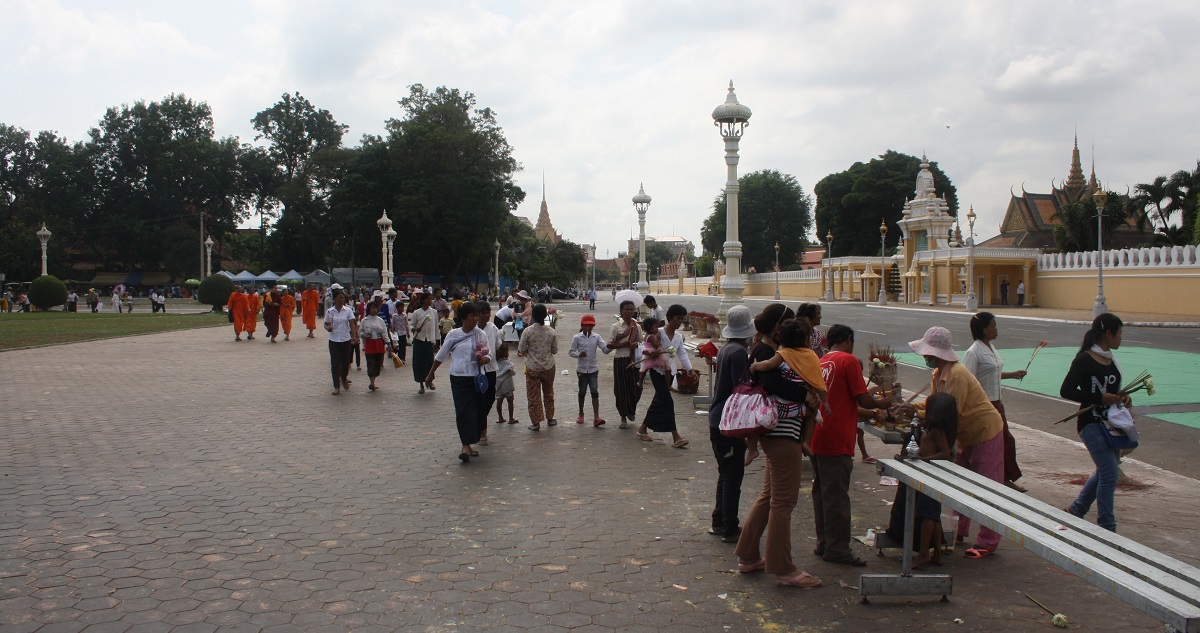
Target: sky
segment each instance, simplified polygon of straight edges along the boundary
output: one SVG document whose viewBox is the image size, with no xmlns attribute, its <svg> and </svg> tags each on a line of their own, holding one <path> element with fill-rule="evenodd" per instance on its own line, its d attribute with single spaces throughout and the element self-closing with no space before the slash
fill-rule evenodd
<svg viewBox="0 0 1200 633">
<path fill-rule="evenodd" d="M 808 194 L 821 178 L 892 150 L 935 160 L 957 187 L 960 205 L 975 207 L 979 240 L 996 235 L 1012 191 L 1045 192 L 1068 175 L 1073 137 L 1077 132 L 1086 175 L 1094 158 L 1097 177 L 1115 191 L 1196 165 L 1200 155 L 1200 45 L 1200 4 L 1191 0 L 922 1 L 707 0 L 379 1 L 252 0 L 194 3 L 122 1 L 0 0 L 0 122 L 31 131 L 54 130 L 71 141 L 83 140 L 107 108 L 179 93 L 211 105 L 217 134 L 254 142 L 253 115 L 296 91 L 349 127 L 345 143 L 355 147 L 364 134 L 383 134 L 386 119 L 404 117 L 397 102 L 413 83 L 472 91 L 481 106 L 492 107 L 523 169 L 514 178 L 528 195 L 516 213 L 537 221 L 543 182 L 552 222 L 567 240 L 597 244 L 598 256 L 615 256 L 638 227 L 631 199 L 642 183 L 653 200 L 646 221 L 647 236 L 680 235 L 699 244 L 700 227 L 725 183 L 724 146 L 710 116 L 733 80 L 737 97 L 754 111 L 741 143 L 739 174 L 769 168 L 794 176 Z"/>
</svg>

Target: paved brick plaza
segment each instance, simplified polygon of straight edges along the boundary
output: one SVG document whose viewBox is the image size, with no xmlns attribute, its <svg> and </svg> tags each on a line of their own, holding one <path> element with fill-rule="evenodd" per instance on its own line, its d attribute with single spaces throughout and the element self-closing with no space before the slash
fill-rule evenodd
<svg viewBox="0 0 1200 633">
<path fill-rule="evenodd" d="M 0 353 L 0 398 L 6 405 L 0 443 L 0 632 L 34 631 L 487 630 L 512 631 L 1011 630 L 1049 627 L 1048 617 L 1022 595 L 1027 592 L 1070 616 L 1074 629 L 1161 630 L 1157 623 L 1007 541 L 990 560 L 975 562 L 952 557 L 943 570 L 955 575 L 956 591 L 950 603 L 880 599 L 862 607 L 853 588 L 862 570 L 830 565 L 811 556 L 811 507 L 805 492 L 793 518 L 796 562 L 826 582 L 812 591 L 777 588 L 769 576 L 733 574 L 732 548 L 705 534 L 715 474 L 704 419 L 683 396 L 676 400 L 681 433 L 693 443 L 685 451 L 617 429 L 608 372 L 601 373 L 603 429 L 575 424 L 575 375 L 558 376 L 559 427 L 532 434 L 522 424 L 491 429 L 492 445 L 468 465 L 460 465 L 447 377 L 442 371 L 437 392 L 418 397 L 410 370 L 385 369 L 379 393 L 367 393 L 365 372 L 353 372 L 350 393 L 330 397 L 325 338 L 233 343 L 229 327 Z M 1043 473 L 1091 470 L 1085 453 L 1035 449 L 1035 439 L 1018 435 L 1032 492 L 1052 502 L 1075 491 Z M 893 488 L 880 487 L 873 469 L 859 466 L 854 487 L 856 534 L 885 522 Z M 1194 506 L 1177 506 L 1171 490 L 1147 500 L 1146 513 L 1123 512 L 1139 501 L 1120 496 L 1123 532 L 1153 528 L 1163 517 L 1149 514 L 1166 503 L 1181 523 L 1194 516 Z M 743 488 L 743 516 L 761 484 L 761 461 L 752 465 Z M 899 557 L 878 558 L 861 546 L 872 571 L 897 571 Z M 572 315 L 559 328 L 564 350 L 579 315 Z M 517 417 L 528 423 L 522 389 L 518 387 Z M 1172 534 L 1159 531 L 1149 541 L 1170 544 Z M 559 368 L 574 368 L 563 351 Z"/>
</svg>

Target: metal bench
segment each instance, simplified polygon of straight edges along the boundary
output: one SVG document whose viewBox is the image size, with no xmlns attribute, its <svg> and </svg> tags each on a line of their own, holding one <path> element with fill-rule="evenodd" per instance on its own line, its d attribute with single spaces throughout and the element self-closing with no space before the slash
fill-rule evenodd
<svg viewBox="0 0 1200 633">
<path fill-rule="evenodd" d="M 880 474 L 897 478 L 909 487 L 906 503 L 907 517 L 913 517 L 915 492 L 921 492 L 940 501 L 944 508 L 954 510 L 989 528 L 1164 623 L 1169 630 L 1185 633 L 1200 633 L 1200 569 L 1027 496 L 948 461 L 931 462 L 883 459 L 877 464 Z M 911 540 L 912 520 L 907 521 L 902 574 L 864 574 L 860 581 L 860 593 L 865 603 L 871 595 L 949 595 L 951 588 L 950 576 L 911 574 Z"/>
</svg>

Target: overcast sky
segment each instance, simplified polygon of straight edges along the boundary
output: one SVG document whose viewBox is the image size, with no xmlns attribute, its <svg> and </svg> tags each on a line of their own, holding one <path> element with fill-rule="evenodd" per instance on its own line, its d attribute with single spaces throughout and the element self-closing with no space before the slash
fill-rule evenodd
<svg viewBox="0 0 1200 633">
<path fill-rule="evenodd" d="M 732 78 L 740 100 L 755 112 L 741 144 L 740 173 L 769 168 L 794 175 L 808 193 L 821 178 L 891 149 L 936 160 L 955 184 L 963 207 L 974 204 L 981 239 L 996 234 L 1012 189 L 1044 192 L 1068 174 L 1072 136 L 1077 131 L 1087 173 L 1094 143 L 1097 175 L 1114 191 L 1195 165 L 1200 155 L 1200 3 L 1190 0 L 1144 2 L 1096 1 L 669 1 L 659 0 L 442 2 L 272 0 L 198 3 L 110 1 L 0 0 L 0 121 L 29 131 L 55 130 L 70 140 L 82 140 L 107 107 L 179 93 L 212 106 L 218 135 L 254 140 L 250 119 L 286 92 L 299 92 L 350 128 L 345 142 L 354 147 L 363 134 L 382 134 L 385 119 L 403 114 L 396 102 L 412 83 L 460 88 L 495 110 L 523 170 L 515 179 L 528 195 L 517 213 L 536 221 L 544 170 L 551 218 L 564 237 L 615 256 L 638 223 L 630 200 L 642 181 L 653 200 L 647 219 L 647 235 L 680 235 L 698 242 L 700 226 L 724 184 L 723 144 L 710 118 Z"/>
</svg>

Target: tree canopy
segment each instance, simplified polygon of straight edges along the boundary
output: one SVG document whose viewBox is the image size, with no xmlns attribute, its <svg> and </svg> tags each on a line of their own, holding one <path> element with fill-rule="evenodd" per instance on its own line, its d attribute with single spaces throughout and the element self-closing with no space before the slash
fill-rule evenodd
<svg viewBox="0 0 1200 633">
<path fill-rule="evenodd" d="M 879 223 L 881 219 L 888 225 L 887 245 L 893 247 L 898 244 L 901 234 L 896 223 L 902 217 L 904 203 L 913 197 L 916 179 L 922 159 L 888 149 L 884 154 L 865 163 L 857 162 L 845 171 L 828 175 L 816 184 L 816 234 L 822 242 L 828 233 L 833 233 L 832 256 L 859 256 L 879 254 Z M 957 216 L 958 201 L 955 187 L 934 161 L 929 162 L 934 179 L 935 191 L 946 196 L 951 215 Z"/>
<path fill-rule="evenodd" d="M 754 268 L 761 273 L 773 269 L 776 257 L 775 244 L 780 244 L 779 259 L 782 268 L 799 261 L 802 257 L 812 225 L 812 202 L 794 176 L 768 169 L 749 173 L 739 178 L 738 209 L 738 230 L 743 249 L 742 265 L 744 269 Z M 705 220 L 701 229 L 701 241 L 704 252 L 721 257 L 726 236 L 726 195 L 723 190 L 714 200 L 712 213 Z"/>
</svg>

